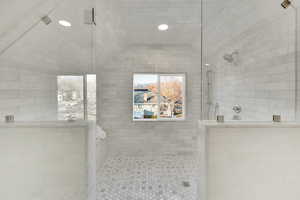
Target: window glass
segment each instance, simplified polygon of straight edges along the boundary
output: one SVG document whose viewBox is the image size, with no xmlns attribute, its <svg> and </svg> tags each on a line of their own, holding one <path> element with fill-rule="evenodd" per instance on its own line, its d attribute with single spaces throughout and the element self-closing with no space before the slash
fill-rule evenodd
<svg viewBox="0 0 300 200">
<path fill-rule="evenodd" d="M 184 92 L 185 76 L 181 74 L 162 75 L 158 74 L 134 74 L 133 81 L 133 120 L 165 120 L 180 119 L 184 119 Z"/>
<path fill-rule="evenodd" d="M 149 74 L 137 74 L 135 75 L 134 76 L 134 93 L 133 118 L 136 119 L 157 119 L 158 111 L 158 84 L 157 86 L 158 81 L 158 77 L 157 75 Z"/>
<path fill-rule="evenodd" d="M 96 119 L 96 93 L 97 95 L 96 88 L 96 75 L 88 75 L 86 76 L 87 84 L 87 118 L 88 120 L 92 120 L 95 121 Z"/>
<path fill-rule="evenodd" d="M 74 119 L 72 120 L 80 119 L 84 119 L 84 115 L 83 88 L 83 76 L 58 76 L 57 78 L 58 92 L 57 99 L 58 97 L 58 119 L 61 120 L 67 120 Z"/>
<path fill-rule="evenodd" d="M 163 118 L 170 118 L 168 119 L 177 118 L 182 118 L 183 116 L 183 106 L 184 98 L 183 93 L 184 87 L 183 89 L 184 83 L 184 78 L 183 76 L 169 75 L 162 75 L 164 76 L 160 76 L 160 117 Z"/>
</svg>

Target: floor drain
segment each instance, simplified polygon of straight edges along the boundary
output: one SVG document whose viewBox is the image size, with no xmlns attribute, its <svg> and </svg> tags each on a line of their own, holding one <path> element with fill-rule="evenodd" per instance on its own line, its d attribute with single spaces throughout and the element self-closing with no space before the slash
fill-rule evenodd
<svg viewBox="0 0 300 200">
<path fill-rule="evenodd" d="M 190 183 L 187 181 L 183 181 L 182 184 L 184 187 L 190 187 Z"/>
</svg>

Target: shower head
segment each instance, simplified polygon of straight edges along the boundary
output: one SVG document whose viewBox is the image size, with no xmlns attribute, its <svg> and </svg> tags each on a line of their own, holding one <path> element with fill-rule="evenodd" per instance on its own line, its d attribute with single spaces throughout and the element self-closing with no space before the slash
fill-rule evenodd
<svg viewBox="0 0 300 200">
<path fill-rule="evenodd" d="M 289 0 L 284 0 L 281 4 L 281 6 L 285 9 L 287 9 L 290 5 L 291 7 L 291 1 Z"/>
<path fill-rule="evenodd" d="M 47 15 L 46 15 L 42 17 L 41 20 L 42 21 L 46 24 L 44 25 L 49 25 L 52 21 L 50 17 Z"/>
<path fill-rule="evenodd" d="M 231 54 L 226 54 L 223 56 L 224 60 L 225 60 L 230 63 L 232 63 L 234 59 L 233 60 L 233 55 Z"/>
<path fill-rule="evenodd" d="M 223 59 L 227 61 L 229 63 L 233 63 L 236 59 L 238 55 L 239 54 L 237 50 L 235 51 L 230 54 L 225 54 L 223 57 Z"/>
</svg>

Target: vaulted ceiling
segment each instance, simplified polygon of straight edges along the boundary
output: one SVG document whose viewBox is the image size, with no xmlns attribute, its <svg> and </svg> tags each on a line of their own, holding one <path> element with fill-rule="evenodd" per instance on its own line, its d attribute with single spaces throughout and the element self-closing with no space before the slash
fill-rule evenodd
<svg viewBox="0 0 300 200">
<path fill-rule="evenodd" d="M 31 68 L 36 68 L 53 71 L 60 73 L 68 73 L 68 71 L 76 71 L 79 73 L 83 71 L 90 71 L 93 57 L 92 48 L 96 49 L 96 54 L 99 62 L 111 57 L 115 52 L 129 45 L 143 44 L 176 45 L 181 45 L 192 44 L 196 38 L 200 38 L 201 23 L 201 0 L 195 0 L 89 0 L 85 1 L 79 0 L 28 0 L 24 1 L 12 0 L 4 0 L 0 2 L 0 65 L 11 66 L 19 66 Z M 92 7 L 96 7 L 96 15 L 97 26 L 93 26 L 84 24 L 84 10 Z M 48 14 L 53 21 L 49 25 L 39 22 L 40 18 Z M 72 22 L 72 27 L 63 27 L 58 24 L 59 19 L 64 19 Z M 161 24 L 169 24 L 169 30 L 165 32 L 158 31 L 157 27 Z"/>
<path fill-rule="evenodd" d="M 151 44 L 190 44 L 194 42 L 195 37 L 199 37 L 201 32 L 201 0 L 123 0 L 112 0 L 117 2 L 116 4 L 119 10 L 119 13 L 121 17 L 121 23 L 122 27 L 126 32 L 126 43 Z M 166 32 L 162 32 L 158 31 L 157 26 L 161 24 L 168 24 L 170 29 Z"/>
<path fill-rule="evenodd" d="M 201 23 L 201 0 L 46 0 L 28 0 L 24 1 L 16 0 L 1 0 L 0 5 L 0 66 L 19 65 L 31 67 L 42 68 L 60 73 L 71 71 L 75 72 L 91 71 L 93 55 L 100 62 L 104 61 L 128 45 L 144 44 L 149 45 L 200 45 Z M 234 33 L 242 30 L 251 23 L 255 24 L 259 18 L 271 17 L 276 12 L 284 12 L 280 6 L 281 0 L 267 0 L 263 2 L 259 0 L 248 1 L 244 0 L 203 0 L 204 37 L 205 43 L 204 50 L 211 48 L 218 48 L 218 44 L 231 37 Z M 84 24 L 83 16 L 84 10 L 96 6 L 96 15 L 97 26 Z M 42 16 L 47 14 L 52 18 L 52 22 L 49 26 L 38 22 Z M 72 22 L 72 27 L 62 27 L 57 23 L 61 18 Z M 161 24 L 169 24 L 169 30 L 164 32 L 158 31 L 157 26 Z M 93 47 L 96 52 L 92 51 Z"/>
<path fill-rule="evenodd" d="M 91 26 L 83 23 L 83 11 L 91 6 L 90 1 L 72 0 L 66 0 L 62 1 L 56 0 L 28 0 L 24 1 L 10 0 L 5 2 L 1 1 L 0 12 L 0 63 L 1 67 L 20 67 L 30 69 L 35 69 L 57 73 L 81 72 L 88 71 L 91 64 Z M 72 22 L 72 27 L 63 27 L 57 23 L 62 19 Z M 39 19 L 48 14 L 52 21 L 48 26 Z"/>
</svg>

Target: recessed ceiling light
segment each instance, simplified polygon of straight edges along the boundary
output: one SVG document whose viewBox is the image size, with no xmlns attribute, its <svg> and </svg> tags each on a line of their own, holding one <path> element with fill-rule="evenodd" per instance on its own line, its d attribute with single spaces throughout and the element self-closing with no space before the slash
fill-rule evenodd
<svg viewBox="0 0 300 200">
<path fill-rule="evenodd" d="M 59 24 L 66 27 L 70 27 L 71 25 L 71 23 L 65 20 L 59 20 Z"/>
<path fill-rule="evenodd" d="M 210 66 L 210 64 L 208 63 L 206 63 L 205 66 Z"/>
<path fill-rule="evenodd" d="M 169 26 L 166 24 L 162 24 L 158 26 L 158 28 L 160 31 L 164 31 L 168 30 Z"/>
</svg>

